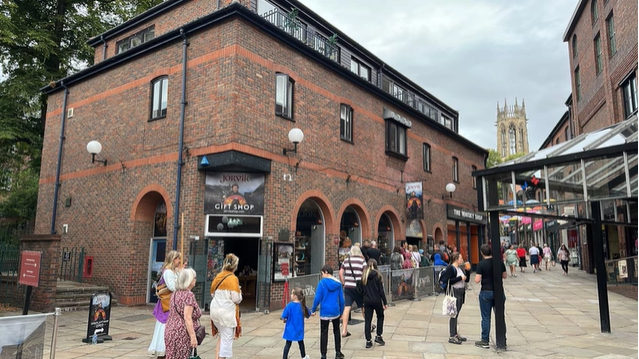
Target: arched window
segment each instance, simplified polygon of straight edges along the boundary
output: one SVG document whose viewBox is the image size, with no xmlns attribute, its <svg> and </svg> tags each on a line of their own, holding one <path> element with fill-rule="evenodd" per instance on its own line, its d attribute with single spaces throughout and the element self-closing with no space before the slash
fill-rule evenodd
<svg viewBox="0 0 639 359">
<path fill-rule="evenodd" d="M 152 120 L 166 117 L 167 113 L 168 93 L 168 76 L 163 76 L 156 79 L 151 82 L 151 114 L 150 119 Z"/>
<path fill-rule="evenodd" d="M 520 129 L 519 132 L 519 152 L 525 152 L 524 139 L 524 133 L 523 129 Z"/>
<path fill-rule="evenodd" d="M 154 220 L 154 232 L 153 237 L 166 237 L 167 233 L 167 229 L 166 225 L 167 219 L 167 207 L 163 199 L 156 208 Z"/>
<path fill-rule="evenodd" d="M 501 139 L 502 157 L 506 157 L 507 155 L 507 139 L 505 127 L 502 126 L 501 131 Z"/>
<path fill-rule="evenodd" d="M 516 148 L 517 141 L 516 137 L 517 137 L 515 126 L 511 124 L 509 128 L 509 155 L 513 155 L 513 154 L 517 153 L 517 146 Z"/>
</svg>

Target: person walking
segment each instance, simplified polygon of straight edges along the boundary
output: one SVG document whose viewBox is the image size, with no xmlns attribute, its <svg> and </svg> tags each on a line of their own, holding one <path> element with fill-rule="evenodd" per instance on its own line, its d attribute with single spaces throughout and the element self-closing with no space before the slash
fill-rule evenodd
<svg viewBox="0 0 639 359">
<path fill-rule="evenodd" d="M 539 268 L 540 256 L 540 252 L 538 248 L 534 245 L 531 245 L 530 250 L 529 248 L 530 261 L 531 265 L 533 268 L 533 273 L 536 273 Z"/>
<path fill-rule="evenodd" d="M 148 350 L 149 355 L 159 357 L 165 357 L 165 335 L 166 323 L 169 317 L 170 311 L 170 304 L 165 312 L 159 297 L 153 311 L 153 314 L 156 319 L 156 322 L 152 340 Z M 181 269 L 182 261 L 182 256 L 180 252 L 176 251 L 170 251 L 165 257 L 165 261 L 159 273 L 160 278 L 157 284 L 157 286 L 164 284 L 172 293 L 176 290 L 175 286 L 179 269 Z"/>
<path fill-rule="evenodd" d="M 366 266 L 366 262 L 359 247 L 353 246 L 350 251 L 350 254 L 344 261 L 339 272 L 339 278 L 344 287 L 345 308 L 342 314 L 342 337 L 347 337 L 352 334 L 348 331 L 348 323 L 351 310 L 353 303 L 357 303 L 357 308 L 363 308 L 363 297 L 361 293 L 357 291 L 356 285 L 357 281 L 362 279 L 362 273 Z M 364 310 L 362 310 L 362 317 L 365 318 Z"/>
<path fill-rule="evenodd" d="M 548 271 L 551 271 L 551 265 L 550 265 L 553 259 L 552 251 L 548 245 L 546 244 L 545 243 L 542 251 L 543 255 L 543 261 L 545 265 L 545 269 Z"/>
<path fill-rule="evenodd" d="M 570 253 L 567 249 L 565 245 L 563 243 L 557 253 L 557 258 L 560 262 L 563 271 L 563 275 L 568 275 L 568 264 L 570 260 Z"/>
<path fill-rule="evenodd" d="M 166 359 L 183 359 L 189 357 L 192 350 L 198 347 L 196 335 L 196 330 L 200 326 L 199 321 L 202 314 L 194 294 L 191 290 L 195 286 L 196 280 L 196 272 L 191 268 L 184 268 L 179 274 L 176 283 L 176 289 L 171 298 L 170 311 L 169 317 L 166 324 L 165 338 L 166 346 Z"/>
<path fill-rule="evenodd" d="M 344 295 L 340 281 L 333 277 L 333 268 L 329 265 L 324 265 L 320 271 L 322 279 L 319 282 L 311 311 L 311 315 L 315 316 L 318 306 L 320 306 L 320 349 L 321 359 L 326 359 L 328 340 L 328 325 L 332 323 L 335 345 L 335 359 L 344 359 L 344 355 L 341 351 L 340 316 L 345 307 Z"/>
<path fill-rule="evenodd" d="M 451 264 L 445 270 L 444 277 L 447 278 L 447 285 L 452 287 L 453 294 L 456 299 L 456 304 L 457 312 L 456 316 L 449 319 L 449 334 L 450 334 L 448 342 L 454 344 L 461 344 L 467 340 L 467 338 L 460 336 L 458 332 L 458 317 L 465 299 L 465 282 L 467 278 L 466 274 L 461 266 L 465 263 L 462 256 L 459 252 L 454 252 L 451 256 Z"/>
<path fill-rule="evenodd" d="M 289 351 L 293 341 L 297 341 L 302 359 L 311 359 L 306 353 L 304 341 L 304 319 L 310 317 L 310 309 L 306 306 L 304 293 L 302 289 L 297 287 L 292 290 L 290 297 L 291 302 L 287 304 L 282 313 L 281 318 L 285 324 L 283 338 L 286 342 L 283 352 L 283 359 L 288 359 Z"/>
<path fill-rule="evenodd" d="M 390 259 L 391 269 L 394 270 L 398 270 L 402 269 L 403 260 L 404 260 L 402 255 L 401 252 L 401 247 L 397 246 L 395 246 L 391 255 Z"/>
<path fill-rule="evenodd" d="M 481 283 L 481 290 L 479 294 L 479 303 L 481 318 L 481 340 L 475 342 L 475 345 L 482 348 L 490 348 L 489 341 L 490 330 L 492 311 L 495 305 L 494 298 L 494 288 L 492 250 L 488 244 L 484 244 L 480 247 L 480 251 L 484 259 L 480 261 L 477 267 L 475 279 L 475 283 Z M 507 274 L 504 263 L 500 261 L 502 279 L 507 279 Z M 505 294 L 504 299 L 505 302 Z"/>
<path fill-rule="evenodd" d="M 421 259 L 421 254 L 419 253 L 419 249 L 417 245 L 413 245 L 412 247 L 411 258 L 413 262 L 413 266 L 416 268 L 420 267 Z"/>
<path fill-rule="evenodd" d="M 212 323 L 212 336 L 219 335 L 216 352 L 216 359 L 229 358 L 233 357 L 233 341 L 241 336 L 241 329 L 239 311 L 239 305 L 242 300 L 242 296 L 238 277 L 233 273 L 238 269 L 239 258 L 235 255 L 231 253 L 226 255 L 222 265 L 222 270 L 214 279 L 211 285 L 211 294 L 212 298 L 210 306 L 210 316 Z"/>
<path fill-rule="evenodd" d="M 517 255 L 519 259 L 519 262 L 520 272 L 525 273 L 525 269 L 527 266 L 526 255 L 527 253 L 523 245 L 524 244 L 519 244 L 519 246 L 517 250 Z"/>
<path fill-rule="evenodd" d="M 519 261 L 518 253 L 517 252 L 514 248 L 514 244 L 510 244 L 508 249 L 505 251 L 506 263 L 510 269 L 510 273 L 511 277 L 517 277 L 516 273 L 515 272 L 515 268 Z"/>
<path fill-rule="evenodd" d="M 371 246 L 368 250 L 367 252 L 369 259 L 374 259 L 376 260 L 378 264 L 382 262 L 380 261 L 381 255 L 381 251 L 378 249 L 376 241 L 371 241 Z"/>
<path fill-rule="evenodd" d="M 363 293 L 364 301 L 365 323 L 364 330 L 366 341 L 365 348 L 372 348 L 373 342 L 371 341 L 372 323 L 373 312 L 375 312 L 377 319 L 375 343 L 381 346 L 386 345 L 382 337 L 384 321 L 384 312 L 387 308 L 387 300 L 383 285 L 383 279 L 378 267 L 377 261 L 370 258 L 364 271 L 361 282 L 361 288 L 357 288 Z"/>
</svg>

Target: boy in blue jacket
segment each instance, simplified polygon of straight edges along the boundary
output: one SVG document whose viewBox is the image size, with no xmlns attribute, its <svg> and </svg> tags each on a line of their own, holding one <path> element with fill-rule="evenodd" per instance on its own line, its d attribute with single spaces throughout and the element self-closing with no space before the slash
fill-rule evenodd
<svg viewBox="0 0 639 359">
<path fill-rule="evenodd" d="M 320 308 L 320 320 L 321 326 L 320 347 L 321 359 L 326 359 L 328 340 L 328 330 L 329 322 L 332 322 L 335 344 L 336 359 L 342 359 L 345 357 L 341 350 L 340 316 L 344 310 L 345 304 L 343 291 L 341 282 L 337 279 L 333 277 L 333 270 L 330 265 L 324 265 L 321 269 L 321 274 L 322 278 L 319 283 L 316 291 L 311 312 L 314 317 L 319 304 Z"/>
</svg>

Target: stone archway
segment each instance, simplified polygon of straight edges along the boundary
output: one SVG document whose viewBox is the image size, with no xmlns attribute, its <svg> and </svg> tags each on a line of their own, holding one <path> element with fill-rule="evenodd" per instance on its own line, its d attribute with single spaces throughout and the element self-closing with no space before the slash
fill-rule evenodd
<svg viewBox="0 0 639 359">
<path fill-rule="evenodd" d="M 164 202 L 166 207 L 166 222 L 171 224 L 171 219 L 173 215 L 171 204 L 168 193 L 165 189 L 158 185 L 153 184 L 146 187 L 140 191 L 133 204 L 130 216 L 131 240 L 131 254 L 125 259 L 127 267 L 127 274 L 121 288 L 116 288 L 116 293 L 120 294 L 119 299 L 120 303 L 127 305 L 134 305 L 147 303 L 150 285 L 149 279 L 150 267 L 150 260 L 149 256 L 151 241 L 154 234 L 154 226 L 156 210 L 159 204 Z M 171 226 L 167 224 L 167 232 L 172 232 Z M 148 280 L 140 281 L 140 277 L 146 278 Z M 167 248 L 171 245 L 166 242 Z M 145 285 L 140 285 L 142 281 Z"/>
<path fill-rule="evenodd" d="M 444 241 L 445 243 L 444 234 L 444 233 L 440 226 L 436 226 L 434 230 L 434 235 L 435 243 L 434 243 L 436 248 L 438 248 L 440 241 Z"/>
<path fill-rule="evenodd" d="M 298 200 L 294 208 L 292 224 L 296 251 L 295 260 L 295 269 L 298 275 L 303 275 L 319 273 L 320 269 L 324 263 L 331 263 L 334 258 L 326 253 L 332 253 L 329 249 L 333 244 L 327 240 L 331 235 L 331 231 L 334 226 L 334 219 L 331 205 L 326 197 L 320 191 L 312 190 L 303 194 Z"/>
</svg>

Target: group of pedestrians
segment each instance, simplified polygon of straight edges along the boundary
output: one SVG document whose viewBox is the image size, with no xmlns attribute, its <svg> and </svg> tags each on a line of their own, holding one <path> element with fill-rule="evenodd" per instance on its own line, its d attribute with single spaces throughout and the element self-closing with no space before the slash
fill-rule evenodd
<svg viewBox="0 0 639 359">
<path fill-rule="evenodd" d="M 530 263 L 534 273 L 542 271 L 541 263 L 546 271 L 551 271 L 556 261 L 560 262 L 563 271 L 563 275 L 568 275 L 568 264 L 570 260 L 570 251 L 566 248 L 565 243 L 561 245 L 556 254 L 556 259 L 553 255 L 552 249 L 545 243 L 541 248 L 538 244 L 534 244 L 526 251 L 522 243 L 515 251 L 513 244 L 508 245 L 507 249 L 503 250 L 506 246 L 504 241 L 502 248 L 506 265 L 510 268 L 510 273 L 511 277 L 516 277 L 515 268 L 518 264 L 521 273 L 525 273 L 527 266 L 527 255 L 530 260 Z"/>
<path fill-rule="evenodd" d="M 206 331 L 200 322 L 202 312 L 192 291 L 196 283 L 196 272 L 185 263 L 181 253 L 177 251 L 170 251 L 165 258 L 165 262 L 160 271 L 157 288 L 167 288 L 171 296 L 160 295 L 153 312 L 157 321 L 155 326 L 153 338 L 148 350 L 150 354 L 158 358 L 175 359 L 186 359 L 192 356 L 196 356 L 196 349 L 203 339 Z M 214 279 L 211 288 L 212 301 L 210 307 L 210 314 L 212 333 L 213 337 L 219 334 L 216 355 L 216 359 L 225 359 L 233 356 L 232 348 L 233 340 L 238 338 L 241 333 L 239 314 L 239 304 L 242 300 L 239 280 L 234 273 L 238 268 L 239 258 L 233 254 L 228 254 L 223 261 L 223 269 Z M 168 297 L 168 306 L 165 302 Z"/>
</svg>

